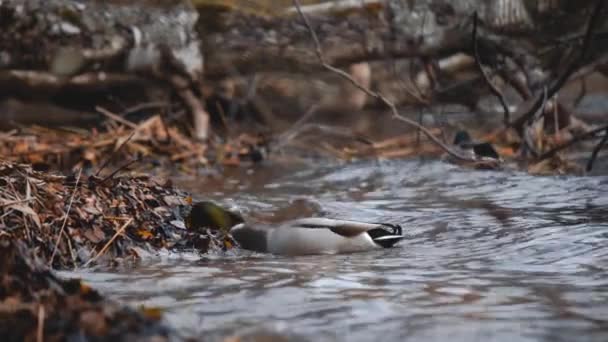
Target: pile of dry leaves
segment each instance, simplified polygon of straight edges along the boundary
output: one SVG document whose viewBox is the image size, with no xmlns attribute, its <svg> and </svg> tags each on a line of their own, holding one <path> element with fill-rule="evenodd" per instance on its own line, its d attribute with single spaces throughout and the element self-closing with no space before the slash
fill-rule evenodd
<svg viewBox="0 0 608 342">
<path fill-rule="evenodd" d="M 32 164 L 36 170 L 82 170 L 94 172 L 100 168 L 108 170 L 105 166 L 109 164 L 116 168 L 128 166 L 143 171 L 175 170 L 177 167 L 181 173 L 195 173 L 199 168 L 217 164 L 226 165 L 239 165 L 243 163 L 257 162 L 264 158 L 264 154 L 266 141 L 264 137 L 243 134 L 229 139 L 217 139 L 211 142 L 204 143 L 190 137 L 178 127 L 165 125 L 161 116 L 157 115 L 136 124 L 118 117 L 119 122 L 108 122 L 104 128 L 90 130 L 74 128 L 52 128 L 36 126 L 29 126 L 7 132 L 0 132 L 0 154 L 10 161 Z"/>
<path fill-rule="evenodd" d="M 100 178 L 79 173 L 69 176 L 34 171 L 29 165 L 0 161 L 0 236 L 11 241 L 23 241 L 36 256 L 54 268 L 69 268 L 87 265 L 134 260 L 149 252 L 154 253 L 160 250 L 193 250 L 205 253 L 211 248 L 226 248 L 227 241 L 218 233 L 205 230 L 190 230 L 185 227 L 184 218 L 190 207 L 187 195 L 172 188 L 171 184 L 145 176 Z"/>
<path fill-rule="evenodd" d="M 13 241 L 4 234 L 0 239 L 0 335 L 7 341 L 79 340 L 110 340 L 114 338 L 126 340 L 166 341 L 175 334 L 161 323 L 162 313 L 157 309 L 144 309 L 137 311 L 104 299 L 100 294 L 77 279 L 65 280 L 59 279 L 35 258 L 21 242 Z"/>
<path fill-rule="evenodd" d="M 106 111 L 113 119 L 99 129 L 47 128 L 36 126 L 22 127 L 12 131 L 0 133 L 0 155 L 13 162 L 31 164 L 35 170 L 48 170 L 73 171 L 82 169 L 85 174 L 107 175 L 117 170 L 131 169 L 156 174 L 196 174 L 202 168 L 213 166 L 246 166 L 267 159 L 270 147 L 275 159 L 315 156 L 327 156 L 334 159 L 349 161 L 359 159 L 385 159 L 419 157 L 441 158 L 447 152 L 419 131 L 411 130 L 392 137 L 374 141 L 368 138 L 338 127 L 313 125 L 298 125 L 274 137 L 257 134 L 234 134 L 230 137 L 217 137 L 206 142 L 197 141 L 184 132 L 183 128 L 173 125 L 166 125 L 160 115 L 156 115 L 136 124 Z M 553 133 L 538 123 L 525 142 L 511 129 L 492 129 L 488 127 L 472 130 L 473 137 L 492 143 L 500 156 L 514 167 L 535 174 L 580 173 L 582 169 L 581 165 L 576 165 L 564 152 L 573 151 L 590 153 L 601 139 L 605 126 L 597 127 L 584 124 L 580 120 Z M 451 145 L 453 127 L 434 127 L 427 130 L 447 146 Z M 465 167 L 479 168 L 478 163 L 464 163 Z M 520 153 L 523 147 L 531 153 Z M 309 130 L 315 127 L 319 129 L 318 133 Z"/>
</svg>

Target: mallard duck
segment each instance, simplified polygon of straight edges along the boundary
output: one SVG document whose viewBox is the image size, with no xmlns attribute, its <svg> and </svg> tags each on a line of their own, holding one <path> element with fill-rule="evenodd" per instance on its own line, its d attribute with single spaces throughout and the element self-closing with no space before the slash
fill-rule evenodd
<svg viewBox="0 0 608 342">
<path fill-rule="evenodd" d="M 354 221 L 325 218 L 303 218 L 272 224 L 247 222 L 239 215 L 210 202 L 200 202 L 193 205 L 191 213 L 186 222 L 189 229 L 208 228 L 224 231 L 231 234 L 234 239 L 242 248 L 258 252 L 289 255 L 297 255 L 358 252 L 391 247 L 404 238 L 402 234 L 402 227 L 398 225 L 382 223 L 369 223 Z"/>
<path fill-rule="evenodd" d="M 266 252 L 276 254 L 297 255 L 358 252 L 391 247 L 404 238 L 401 226 L 397 225 L 381 223 L 371 223 L 325 218 L 304 218 L 284 222 L 274 225 L 241 223 L 231 228 L 230 233 L 242 248 L 259 252 Z"/>
<path fill-rule="evenodd" d="M 473 141 L 471 137 L 467 131 L 462 130 L 456 133 L 454 139 L 453 144 L 459 148 L 465 155 L 469 156 L 473 159 L 482 160 L 500 160 L 500 156 L 491 144 L 487 142 L 477 142 Z"/>
<path fill-rule="evenodd" d="M 229 229 L 240 223 L 245 222 L 241 215 L 216 204 L 210 201 L 201 201 L 192 204 L 192 206 L 185 220 L 185 224 L 188 229 L 195 230 L 202 228 L 223 231 L 229 231 Z"/>
</svg>

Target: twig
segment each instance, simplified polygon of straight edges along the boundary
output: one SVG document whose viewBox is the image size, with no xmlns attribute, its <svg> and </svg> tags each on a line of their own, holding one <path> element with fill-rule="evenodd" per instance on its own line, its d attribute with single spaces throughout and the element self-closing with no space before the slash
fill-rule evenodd
<svg viewBox="0 0 608 342">
<path fill-rule="evenodd" d="M 362 142 L 368 144 L 368 139 L 362 136 L 359 136 L 351 130 L 347 128 L 328 125 L 319 124 L 313 123 L 308 124 L 302 124 L 296 131 L 292 132 L 287 137 L 279 136 L 280 141 L 276 145 L 280 147 L 284 146 L 292 140 L 296 136 L 306 131 L 315 130 L 315 129 L 324 133 L 333 135 L 337 137 L 343 137 L 351 139 Z"/>
<path fill-rule="evenodd" d="M 10 201 L 8 202 L 0 203 L 0 208 L 13 205 L 31 201 L 36 199 L 33 197 L 28 197 L 28 198 L 17 200 Z"/>
<path fill-rule="evenodd" d="M 581 49 L 578 57 L 574 59 L 564 72 L 558 79 L 549 89 L 548 94 L 548 98 L 552 98 L 562 87 L 566 83 L 570 77 L 584 61 L 589 50 L 593 36 L 593 31 L 596 26 L 606 0 L 597 0 L 596 4 L 591 14 L 583 41 L 583 45 Z M 524 124 L 526 122 L 540 109 L 543 104 L 543 97 L 539 96 L 525 114 L 511 122 L 509 126 L 514 127 L 519 131 Z"/>
<path fill-rule="evenodd" d="M 586 167 L 586 171 L 588 172 L 592 170 L 593 164 L 596 159 L 599 152 L 601 150 L 608 140 L 608 128 L 607 128 L 602 139 L 595 147 L 588 162 Z"/>
<path fill-rule="evenodd" d="M 112 158 L 117 152 L 121 150 L 124 145 L 134 136 L 137 130 L 135 129 L 134 129 L 127 138 L 120 145 L 120 146 L 113 151 L 104 163 L 103 163 L 95 174 L 96 178 L 100 173 L 110 162 Z"/>
<path fill-rule="evenodd" d="M 444 144 L 425 127 L 410 119 L 400 115 L 394 103 L 378 92 L 375 92 L 362 85 L 351 77 L 348 73 L 325 62 L 321 47 L 319 40 L 306 15 L 302 12 L 299 0 L 292 0 L 293 3 L 299 15 L 302 19 L 313 40 L 315 47 L 315 53 L 323 68 L 338 75 L 347 80 L 356 87 L 367 95 L 380 101 L 390 108 L 394 118 L 418 129 L 424 133 L 429 139 L 435 143 L 450 155 L 458 159 L 468 161 L 472 161 L 472 159 L 466 157 L 453 150 Z"/>
<path fill-rule="evenodd" d="M 569 81 L 572 81 L 584 78 L 589 75 L 598 71 L 598 67 L 599 67 L 608 63 L 608 53 L 604 53 L 604 55 L 598 58 L 592 62 L 582 67 L 577 71 L 570 76 Z"/>
<path fill-rule="evenodd" d="M 398 79 L 400 88 L 404 91 L 420 104 L 423 105 L 429 105 L 429 101 L 424 98 L 425 96 L 417 83 L 413 78 L 414 74 L 413 62 L 410 60 L 408 65 L 409 69 L 409 81 L 413 89 L 410 89 L 410 86 L 406 83 L 404 79 L 398 75 L 397 68 L 395 61 L 391 63 L 393 75 Z M 431 78 L 429 74 L 429 79 Z"/>
<path fill-rule="evenodd" d="M 423 114 L 422 109 L 420 108 L 418 108 L 418 123 L 421 124 L 422 124 Z M 419 146 L 421 141 L 420 140 L 420 129 L 416 130 L 416 145 Z"/>
<path fill-rule="evenodd" d="M 71 255 L 74 268 L 75 270 L 77 267 L 76 256 L 73 249 L 71 242 L 71 240 L 66 232 L 64 230 L 63 235 L 65 236 L 70 254 Z"/>
<path fill-rule="evenodd" d="M 140 77 L 135 76 L 132 74 L 127 74 L 100 72 L 93 72 L 81 74 L 70 78 L 64 78 L 49 72 L 29 70 L 14 70 L 4 70 L 0 71 L 0 83 L 7 84 L 15 84 L 24 85 L 33 89 L 60 89 L 67 86 L 71 86 L 89 90 L 105 89 L 117 86 L 135 84 L 143 84 L 146 80 Z"/>
<path fill-rule="evenodd" d="M 80 167 L 79 171 L 70 200 L 68 206 L 60 231 L 55 242 L 55 244 L 49 263 L 49 267 L 52 267 L 52 264 L 57 251 L 60 240 L 65 228 L 73 202 L 76 193 L 78 189 L 78 184 L 81 177 L 82 169 Z"/>
<path fill-rule="evenodd" d="M 97 112 L 98 112 L 109 118 L 126 126 L 133 129 L 137 128 L 136 124 L 125 119 L 120 116 L 117 115 L 102 107 L 98 106 L 95 107 L 95 108 Z"/>
<path fill-rule="evenodd" d="M 195 139 L 206 140 L 209 135 L 209 115 L 205 109 L 202 101 L 198 98 L 190 87 L 188 80 L 178 75 L 174 75 L 169 78 L 169 82 L 173 85 L 177 94 L 190 111 L 193 119 Z"/>
<path fill-rule="evenodd" d="M 504 122 L 505 125 L 508 125 L 510 121 L 510 112 L 504 96 L 491 80 L 489 76 L 486 72 L 481 62 L 479 51 L 477 35 L 478 21 L 478 15 L 476 10 L 473 15 L 473 29 L 472 36 L 474 55 L 475 61 L 478 68 L 490 89 L 493 95 L 497 97 L 501 104 L 503 108 Z"/>
<path fill-rule="evenodd" d="M 574 144 L 594 135 L 604 130 L 608 130 L 608 125 L 604 125 L 604 126 L 594 129 L 582 134 L 572 138 L 567 142 L 555 147 L 539 156 L 537 162 L 544 160 L 553 156 L 558 152 L 569 147 Z"/>
<path fill-rule="evenodd" d="M 286 144 L 301 132 L 301 129 L 304 123 L 314 116 L 319 106 L 316 104 L 312 104 L 309 108 L 301 118 L 300 118 L 290 127 L 287 130 L 280 134 L 277 140 L 277 146 L 283 146 Z"/>
<path fill-rule="evenodd" d="M 131 165 L 136 162 L 139 161 L 139 158 L 135 158 L 130 161 L 119 167 L 109 175 L 97 183 L 99 185 L 103 184 L 104 183 L 108 180 L 114 177 L 117 173 Z"/>
<path fill-rule="evenodd" d="M 539 156 L 539 152 L 535 148 L 536 145 L 530 132 L 530 128 L 526 130 L 523 130 L 521 138 L 522 144 L 522 151 L 526 151 L 530 152 L 533 157 L 536 158 Z M 543 87 L 543 103 L 541 107 L 538 111 L 540 114 L 545 107 L 547 99 L 547 91 L 546 87 Z M 535 117 L 537 113 L 531 118 L 532 121 L 536 121 Z"/>
<path fill-rule="evenodd" d="M 587 83 L 585 78 L 581 78 L 580 81 L 580 90 L 573 102 L 574 106 L 575 107 L 579 106 L 581 101 L 582 101 L 587 94 Z"/>
<path fill-rule="evenodd" d="M 83 267 L 86 267 L 91 263 L 96 260 L 102 255 L 103 255 L 118 236 L 119 235 L 123 233 L 126 228 L 133 220 L 133 218 L 131 218 L 126 222 L 124 223 L 114 235 L 104 246 L 96 255 L 85 263 Z"/>
<path fill-rule="evenodd" d="M 44 305 L 40 302 L 38 309 L 38 321 L 36 339 L 37 342 L 43 342 L 44 340 L 44 330 L 45 312 Z"/>
<path fill-rule="evenodd" d="M 121 117 L 143 110 L 148 109 L 152 109 L 168 107 L 170 103 L 163 101 L 152 101 L 150 102 L 146 102 L 135 105 L 126 109 L 122 111 L 119 117 Z"/>
<path fill-rule="evenodd" d="M 558 109 L 559 105 L 558 104 L 559 102 L 558 97 L 559 93 L 557 93 L 556 92 L 555 97 L 553 104 L 553 110 L 554 130 L 554 134 L 557 135 L 559 134 L 560 127 L 559 126 L 559 120 Z"/>
</svg>

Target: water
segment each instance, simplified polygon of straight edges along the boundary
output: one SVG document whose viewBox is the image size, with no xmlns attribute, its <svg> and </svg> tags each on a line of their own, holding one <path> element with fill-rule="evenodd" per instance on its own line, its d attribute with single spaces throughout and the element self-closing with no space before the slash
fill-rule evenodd
<svg viewBox="0 0 608 342">
<path fill-rule="evenodd" d="M 164 257 L 161 261 L 147 262 L 134 269 L 76 273 L 110 297 L 135 305 L 160 306 L 166 310 L 167 321 L 185 336 L 197 336 L 216 341 L 235 332 L 267 331 L 296 336 L 311 341 L 575 341 L 608 341 L 608 177 L 535 177 L 516 172 L 470 171 L 440 162 L 390 161 L 302 168 L 298 170 L 268 166 L 240 175 L 236 170 L 230 182 L 182 181 L 183 185 L 203 197 L 209 194 L 229 206 L 237 206 L 247 214 L 268 217 L 277 212 L 277 220 L 297 216 L 301 210 L 329 217 L 399 223 L 405 227 L 408 238 L 392 249 L 350 255 L 285 257 L 257 254 L 241 251 L 203 257 Z"/>
</svg>

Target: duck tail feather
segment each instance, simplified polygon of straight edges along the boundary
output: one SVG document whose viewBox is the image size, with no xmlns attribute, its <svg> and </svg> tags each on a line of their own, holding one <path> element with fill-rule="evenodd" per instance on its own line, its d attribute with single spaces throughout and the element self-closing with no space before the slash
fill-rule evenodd
<svg viewBox="0 0 608 342">
<path fill-rule="evenodd" d="M 368 233 L 374 242 L 378 245 L 385 248 L 390 248 L 405 237 L 402 233 L 402 228 L 398 225 L 384 224 L 384 228 L 379 228 L 368 231 Z M 385 229 L 390 227 L 390 230 Z"/>
<path fill-rule="evenodd" d="M 377 237 L 373 239 L 374 242 L 384 248 L 388 248 L 392 247 L 398 242 L 405 238 L 405 236 L 401 235 L 387 235 L 385 236 Z"/>
<path fill-rule="evenodd" d="M 477 144 L 473 147 L 475 154 L 481 157 L 486 157 L 495 159 L 499 159 L 501 157 L 500 156 L 496 151 L 492 145 L 493 144 L 487 143 L 481 143 Z"/>
<path fill-rule="evenodd" d="M 385 235 L 387 236 L 383 236 L 372 239 L 375 241 L 393 240 L 395 239 L 400 240 L 406 237 L 402 235 Z"/>
</svg>

